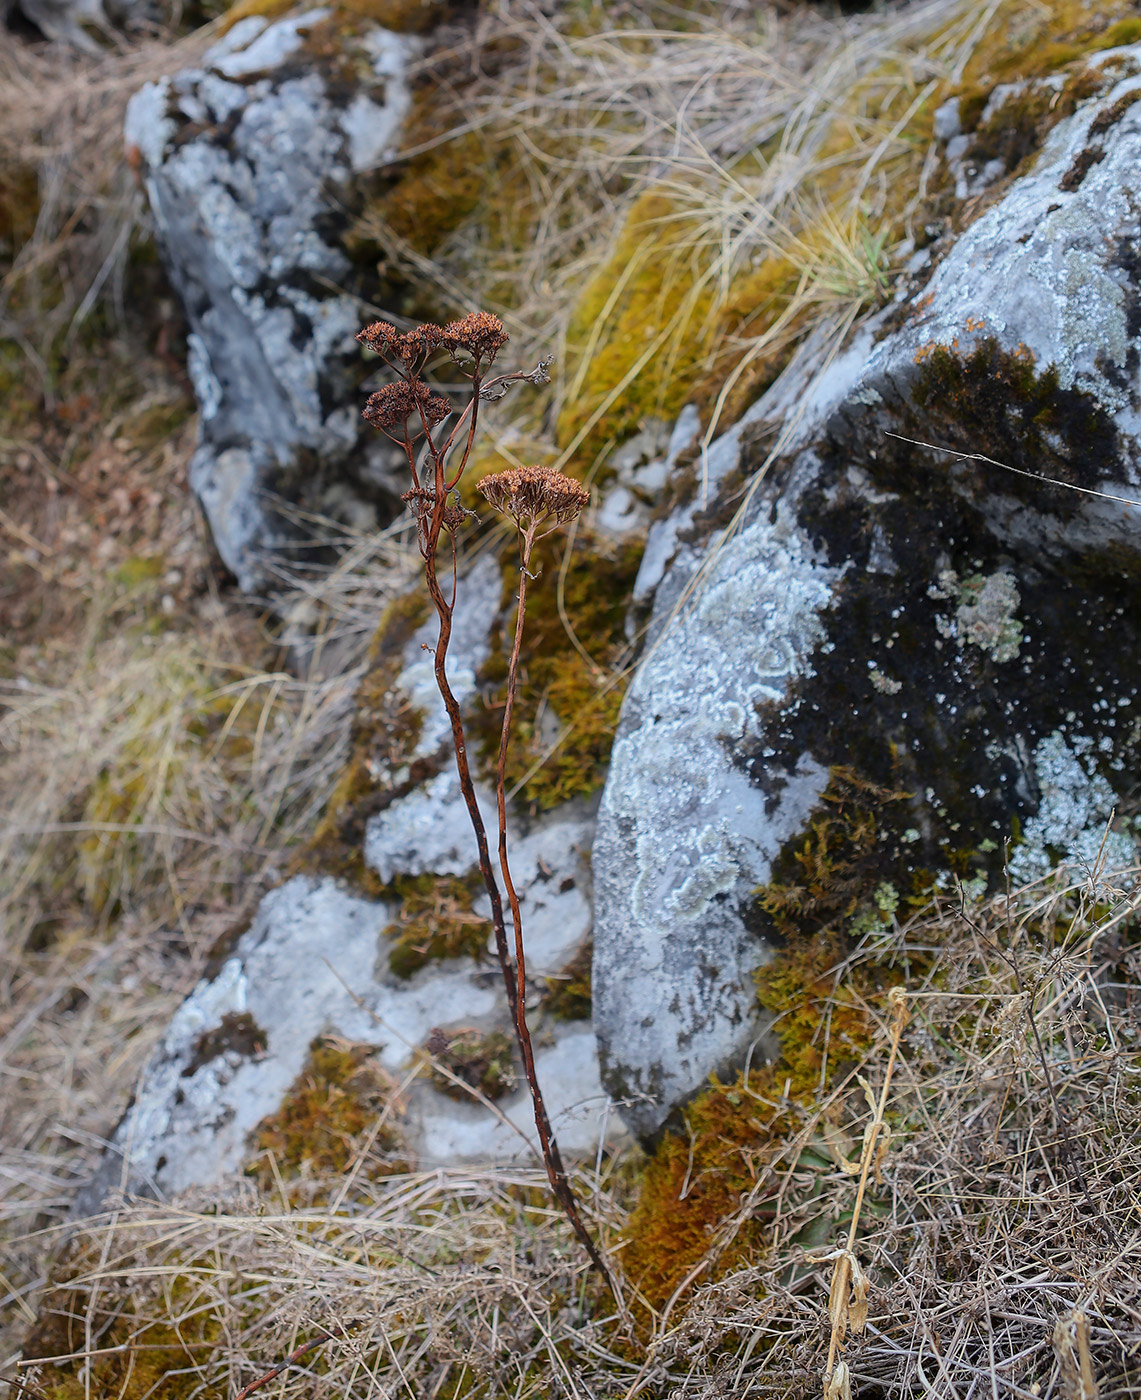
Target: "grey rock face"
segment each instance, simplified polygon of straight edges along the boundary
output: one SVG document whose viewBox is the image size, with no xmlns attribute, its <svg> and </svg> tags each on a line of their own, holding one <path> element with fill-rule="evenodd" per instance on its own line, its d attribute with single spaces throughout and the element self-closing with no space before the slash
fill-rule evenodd
<svg viewBox="0 0 1141 1400">
<path fill-rule="evenodd" d="M 1091 123 L 1141 80 L 1128 76 L 1053 130 L 1033 167 L 957 239 L 913 303 L 886 309 L 839 356 L 811 341 L 741 425 L 712 445 L 701 467 L 711 492 L 738 465 L 747 478 L 766 463 L 734 525 L 706 541 L 695 536 L 693 506 L 652 533 L 637 594 L 652 604 L 647 651 L 625 703 L 595 838 L 595 1019 L 607 1085 L 634 1130 L 652 1136 L 676 1105 L 743 1052 L 764 1030 L 748 974 L 766 957 L 765 918 L 750 891 L 768 880 L 796 881 L 793 842 L 835 772 L 858 780 L 877 825 L 874 876 L 896 896 L 961 878 L 972 896 L 1000 877 L 1001 843 L 1018 817 L 1023 838 L 1011 861 L 1016 878 L 1034 878 L 1063 860 L 1093 878 L 1136 860 L 1131 827 L 1106 827 L 1138 757 L 1141 642 L 1130 585 L 1141 562 L 1141 271 L 1137 227 L 1141 196 L 1141 104 L 1129 106 L 1091 142 Z M 915 445 L 915 440 L 1006 462 L 1014 472 Z M 779 449 L 766 458 L 748 424 L 768 423 Z M 880 915 L 871 900 L 840 924 L 863 928 Z M 940 120 L 946 139 L 959 142 L 957 111 Z"/>
<path fill-rule="evenodd" d="M 411 1156 L 422 1164 L 532 1160 L 537 1149 L 530 1098 L 522 1079 L 491 1111 L 485 1104 L 455 1100 L 437 1091 L 417 1067 L 432 1030 L 509 1030 L 502 976 L 491 946 L 490 908 L 485 895 L 474 902 L 474 913 L 487 921 L 485 957 L 433 961 L 406 978 L 391 970 L 389 924 L 399 923 L 400 899 L 359 899 L 330 878 L 296 877 L 264 898 L 252 926 L 214 977 L 201 983 L 173 1017 L 98 1175 L 77 1204 L 79 1215 L 100 1208 L 115 1187 L 164 1195 L 211 1184 L 240 1169 L 250 1152 L 250 1135 L 263 1119 L 277 1111 L 304 1064 L 313 1038 L 330 1034 L 376 1048 L 376 1060 L 403 1084 L 407 1111 L 395 1122 Z M 510 866 L 524 913 L 536 1064 L 561 1150 L 572 1157 L 623 1141 L 626 1131 L 601 1086 L 596 1042 L 588 1021 L 559 1021 L 536 1014 L 545 978 L 560 974 L 583 950 L 593 927 L 589 858 L 594 823 L 590 812 L 562 810 L 513 835 Z M 438 770 L 367 823 L 364 857 L 386 885 L 402 875 L 467 875 L 477 863 L 474 838 L 452 765 L 450 732 L 423 647 L 436 639 L 431 621 L 415 632 L 402 652 L 403 669 L 394 683 L 423 714 L 404 767 L 379 779 L 398 789 L 416 759 Z M 500 596 L 500 570 L 493 556 L 478 562 L 461 580 L 449 670 L 456 696 L 470 703 Z M 494 849 L 494 797 L 481 789 L 481 802 Z"/>
<path fill-rule="evenodd" d="M 19 12 L 47 39 L 93 55 L 101 52 L 100 47 L 89 31 L 94 29 L 110 36 L 114 24 L 126 18 L 137 6 L 137 0 L 120 0 L 105 7 L 102 0 L 0 0 L 0 24 L 6 25 L 11 15 Z"/>
<path fill-rule="evenodd" d="M 347 479 L 374 514 L 394 510 L 399 492 L 383 440 L 362 430 L 359 407 L 360 359 L 354 337 L 366 315 L 352 294 L 352 268 L 337 242 L 353 178 L 391 153 L 410 101 L 404 70 L 416 41 L 376 28 L 343 43 L 359 70 L 370 75 L 349 99 L 333 80 L 330 61 L 305 52 L 306 38 L 329 14 L 318 8 L 270 23 L 256 16 L 241 21 L 205 55 L 202 65 L 148 85 L 130 101 L 125 142 L 138 154 L 165 266 L 190 320 L 189 369 L 200 408 L 201 441 L 191 465 L 191 482 L 206 511 L 221 556 L 246 590 L 265 586 L 273 555 L 300 533 L 274 509 L 270 496 L 284 496 L 321 509 L 321 487 Z"/>
</svg>

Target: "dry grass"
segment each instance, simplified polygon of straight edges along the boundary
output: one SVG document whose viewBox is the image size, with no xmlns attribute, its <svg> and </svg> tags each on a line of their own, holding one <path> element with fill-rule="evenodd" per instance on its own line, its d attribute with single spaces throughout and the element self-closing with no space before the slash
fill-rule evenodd
<svg viewBox="0 0 1141 1400">
<path fill-rule="evenodd" d="M 512 440 L 547 436 L 546 449 L 563 466 L 633 399 L 648 413 L 669 411 L 670 386 L 679 379 L 705 402 L 709 438 L 748 402 L 747 395 L 796 340 L 820 324 L 850 324 L 852 314 L 885 298 L 894 246 L 907 236 L 931 175 L 930 118 L 938 93 L 957 81 L 994 8 L 933 2 L 843 21 L 812 8 L 711 7 L 662 16 L 651 8 L 624 7 L 616 23 L 571 10 L 553 17 L 535 3 L 493 6 L 483 21 L 482 37 L 497 57 L 493 78 L 459 81 L 448 130 L 406 153 L 411 156 L 474 135 L 499 158 L 503 192 L 426 257 L 393 236 L 380 210 L 365 227 L 410 274 L 429 283 L 448 304 L 490 305 L 509 325 L 522 360 L 555 349 L 557 372 L 542 427 L 533 413 L 497 430 L 496 445 L 512 461 Z M 621 318 L 646 271 L 657 289 L 649 331 L 602 394 L 589 394 L 588 367 L 614 335 L 626 334 Z M 655 202 L 624 256 L 625 270 L 585 325 L 575 324 L 575 309 L 610 251 L 619 245 L 630 210 L 646 194 Z M 790 283 L 775 308 L 766 305 L 765 270 L 779 266 Z"/>
<path fill-rule="evenodd" d="M 710 1240 L 712 1259 L 758 1204 L 777 1202 L 765 1263 L 702 1285 L 698 1272 L 659 1315 L 634 1298 L 630 1314 L 612 1315 L 558 1212 L 546 1204 L 540 1172 L 452 1170 L 355 1182 L 350 1192 L 315 1180 L 283 1210 L 281 1198 L 253 1198 L 250 1187 L 162 1206 L 137 1203 L 74 1231 L 35 1333 L 40 1355 L 69 1358 L 20 1372 L 33 1387 L 72 1381 L 79 1396 L 87 1357 L 95 1395 L 117 1393 L 130 1353 L 138 1367 L 159 1367 L 155 1396 L 232 1394 L 321 1330 L 344 1331 L 274 1381 L 274 1395 L 363 1397 L 381 1394 L 727 1397 L 823 1395 L 833 1342 L 843 1365 L 830 1394 L 1089 1399 L 1141 1396 L 1141 947 L 1135 927 L 1139 893 L 1125 897 L 1058 879 L 966 911 L 945 908 L 868 940 L 834 971 L 838 986 L 859 961 L 884 970 L 911 1014 L 884 1026 L 880 1046 L 844 1071 L 837 1088 L 803 1115 L 803 1128 L 758 1170 L 756 1188 Z M 632 1175 L 620 1161 L 580 1175 L 578 1186 L 613 1260 L 618 1261 Z M 837 1249 L 851 1265 L 851 1295 L 832 1284 Z M 758 1117 L 788 1107 L 755 1099 Z"/>
</svg>

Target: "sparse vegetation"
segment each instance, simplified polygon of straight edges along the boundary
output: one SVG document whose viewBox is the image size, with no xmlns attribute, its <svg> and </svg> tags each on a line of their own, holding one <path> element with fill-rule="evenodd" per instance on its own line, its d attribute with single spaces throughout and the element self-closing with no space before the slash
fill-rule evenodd
<svg viewBox="0 0 1141 1400">
<path fill-rule="evenodd" d="M 0 1062 L 4 1075 L 0 1260 L 8 1310 L 0 1367 L 42 1400 L 168 1400 L 236 1393 L 306 1342 L 337 1336 L 283 1371 L 266 1393 L 316 1400 L 362 1395 L 716 1397 L 865 1396 L 1140 1398 L 1141 960 L 1136 889 L 1052 876 L 1024 891 L 960 905 L 924 865 L 898 873 L 910 781 L 882 754 L 872 778 L 838 766 L 821 812 L 758 893 L 757 920 L 777 948 L 757 984 L 774 1029 L 744 1070 L 698 1095 L 648 1155 L 635 1148 L 569 1172 L 586 1222 L 628 1290 L 621 1311 L 586 1265 L 539 1169 L 416 1171 L 400 1141 L 397 1090 L 364 1047 L 325 1039 L 251 1143 L 247 1176 L 222 1188 L 65 1226 L 70 1201 L 120 1114 L 170 1012 L 288 869 L 330 872 L 397 909 L 380 952 L 398 975 L 488 947 L 471 879 L 415 877 L 384 888 L 361 856 L 367 818 L 425 777 L 435 759 L 410 762 L 421 720 L 395 681 L 425 605 L 409 587 L 419 561 L 411 529 L 337 538 L 341 561 L 298 584 L 317 647 L 304 675 L 281 649 L 281 626 L 235 595 L 214 559 L 185 487 L 195 428 L 179 313 L 157 266 L 119 135 L 125 98 L 149 77 L 193 61 L 209 36 L 136 40 L 94 62 L 14 45 L 0 54 L 0 538 L 5 554 L 0 592 Z M 376 180 L 348 244 L 358 263 L 379 253 L 425 305 L 492 305 L 526 365 L 555 348 L 551 386 L 502 406 L 472 444 L 471 507 L 478 475 L 538 459 L 605 486 L 613 449 L 647 422 L 696 401 L 707 441 L 739 415 L 813 329 L 839 343 L 859 315 L 889 298 L 905 254 L 969 223 L 1037 153 L 1051 126 L 1106 86 L 1087 56 L 1141 37 L 1132 3 L 1005 0 L 991 7 L 924 1 L 841 22 L 813 7 L 481 6 L 477 44 L 422 58 L 407 153 Z M 641 546 L 607 543 L 584 523 L 532 578 L 504 788 L 538 811 L 600 786 L 637 635 L 626 608 Z M 985 341 L 965 357 L 932 346 L 915 400 L 941 441 L 1063 474 L 1051 454 L 1072 439 L 1093 481 L 1109 427 L 1043 368 Z M 494 1100 L 518 1084 L 506 1036 L 449 1030 L 426 1048 L 440 1086 Z M 486 774 L 497 762 L 519 580 L 511 538 L 498 533 L 505 583 L 478 729 Z M 960 203 L 933 141 L 933 111 L 953 95 L 977 160 L 1000 159 L 1006 172 L 987 195 Z M 422 32 L 444 7 L 397 0 L 348 0 L 335 18 Z M 550 979 L 545 1016 L 589 1016 L 589 962 Z M 994 842 L 942 858 L 968 885 L 1002 862 Z M 1091 151 L 1125 115 L 1126 100 L 1092 108 Z M 965 575 L 947 610 L 973 606 L 993 573 Z M 861 1142 L 871 1120 L 880 1124 L 857 1219 Z M 280 0 L 239 0 L 216 31 Z M 996 85 L 1032 80 L 982 118 Z M 459 508 L 445 491 L 418 517 Z M 227 1026 L 256 1050 L 260 1027 Z M 891 1046 L 900 995 L 911 1016 Z"/>
</svg>

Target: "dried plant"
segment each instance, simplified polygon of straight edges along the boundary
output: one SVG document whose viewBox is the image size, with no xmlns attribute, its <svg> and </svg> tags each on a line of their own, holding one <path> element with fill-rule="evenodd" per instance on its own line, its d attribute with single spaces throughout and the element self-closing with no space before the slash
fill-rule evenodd
<svg viewBox="0 0 1141 1400">
<path fill-rule="evenodd" d="M 526 588 L 534 542 L 579 514 L 589 500 L 589 492 L 559 471 L 539 466 L 516 468 L 484 479 L 478 486 L 485 499 L 517 524 L 521 553 L 520 594 L 496 774 L 499 867 L 511 912 L 514 937 L 514 963 L 508 945 L 501 889 L 491 864 L 487 835 L 472 779 L 460 707 L 448 679 L 446 665 L 458 584 L 456 532 L 471 514 L 460 504 L 456 488 L 467 466 L 475 440 L 480 402 L 501 399 L 516 382 L 549 383 L 547 360 L 531 371 L 492 375 L 488 372 L 508 338 L 500 319 L 482 310 L 443 327 L 427 323 L 404 332 L 384 321 L 367 326 L 357 338 L 384 361 L 398 378 L 369 397 L 363 416 L 405 451 L 412 486 L 403 498 L 415 520 L 427 587 L 440 624 L 434 654 L 435 678 L 450 721 L 459 781 L 475 834 L 479 867 L 490 903 L 497 956 L 503 974 L 509 1008 L 534 1109 L 535 1122 L 550 1186 L 591 1260 L 618 1298 L 613 1278 L 582 1219 L 549 1120 L 537 1074 L 525 1009 L 526 969 L 521 910 L 508 863 L 505 775 L 525 616 Z M 471 383 L 466 405 L 457 412 L 448 398 L 432 392 L 423 375 L 432 357 L 445 351 Z M 451 594 L 439 582 L 438 554 L 441 534 L 447 532 L 451 554 Z"/>
</svg>

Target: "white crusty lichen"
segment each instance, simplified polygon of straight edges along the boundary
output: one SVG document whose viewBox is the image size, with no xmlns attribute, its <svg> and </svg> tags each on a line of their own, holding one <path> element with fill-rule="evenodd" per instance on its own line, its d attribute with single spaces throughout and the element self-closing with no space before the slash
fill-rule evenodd
<svg viewBox="0 0 1141 1400">
<path fill-rule="evenodd" d="M 1080 735 L 1068 740 L 1058 731 L 1039 742 L 1034 751 L 1034 764 L 1039 794 L 1038 812 L 1023 825 L 1022 840 L 1010 861 L 1010 874 L 1019 884 L 1045 875 L 1059 862 L 1078 865 L 1085 873 L 1105 875 L 1129 867 L 1136 862 L 1136 844 L 1130 835 L 1108 829 L 1117 802 L 1112 788 L 1096 767 L 1093 738 Z"/>
<path fill-rule="evenodd" d="M 951 600 L 957 604 L 953 618 L 941 617 L 935 622 L 940 634 L 965 646 L 976 646 L 998 664 L 1017 659 L 1023 636 L 1023 625 L 1016 615 L 1021 601 L 1020 593 L 1013 575 L 1007 569 L 1000 569 L 989 575 L 977 574 L 962 578 L 952 568 L 940 571 L 937 583 L 929 591 L 930 597 Z"/>
</svg>

